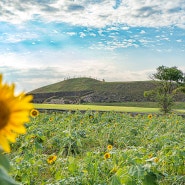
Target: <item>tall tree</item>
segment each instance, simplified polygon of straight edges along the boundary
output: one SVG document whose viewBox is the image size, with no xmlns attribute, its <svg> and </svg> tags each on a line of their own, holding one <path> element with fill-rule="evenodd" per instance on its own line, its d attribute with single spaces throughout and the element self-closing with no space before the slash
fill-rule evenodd
<svg viewBox="0 0 185 185">
<path fill-rule="evenodd" d="M 156 80 L 156 89 L 150 91 L 146 91 L 144 92 L 144 96 L 147 97 L 154 99 L 158 102 L 162 112 L 167 113 L 169 113 L 172 109 L 173 103 L 174 105 L 174 95 L 178 93 L 179 92 L 185 92 L 185 74 L 175 66 L 173 67 L 159 66 L 156 70 L 158 71 L 151 76 L 151 77 L 155 82 Z"/>
</svg>

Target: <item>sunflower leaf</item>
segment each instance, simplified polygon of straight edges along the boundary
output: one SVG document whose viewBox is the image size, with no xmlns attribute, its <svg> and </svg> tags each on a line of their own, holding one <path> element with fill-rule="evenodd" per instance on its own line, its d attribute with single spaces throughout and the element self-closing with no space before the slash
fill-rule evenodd
<svg viewBox="0 0 185 185">
<path fill-rule="evenodd" d="M 4 168 L 0 167 L 0 180 L 1 184 L 6 185 L 19 185 L 19 184 L 15 182 L 15 180 L 11 178 L 5 170 Z"/>
<path fill-rule="evenodd" d="M 0 166 L 4 167 L 8 172 L 10 169 L 10 165 L 8 160 L 5 155 L 4 156 L 1 152 L 0 155 Z"/>
</svg>

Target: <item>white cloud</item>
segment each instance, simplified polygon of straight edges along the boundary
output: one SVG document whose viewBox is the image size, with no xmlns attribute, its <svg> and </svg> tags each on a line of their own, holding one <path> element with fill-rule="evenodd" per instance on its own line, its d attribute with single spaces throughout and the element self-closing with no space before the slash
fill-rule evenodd
<svg viewBox="0 0 185 185">
<path fill-rule="evenodd" d="M 72 36 L 76 35 L 76 33 L 74 32 L 66 32 L 67 35 Z"/>
<path fill-rule="evenodd" d="M 149 0 L 125 0 L 115 9 L 115 0 L 109 0 L 93 1 L 89 0 L 73 1 L 58 0 L 47 2 L 49 1 L 21 0 L 15 1 L 0 1 L 0 8 L 1 14 L 0 21 L 7 21 L 13 23 L 19 23 L 36 18 L 44 19 L 46 21 L 51 21 L 64 22 L 69 23 L 75 25 L 90 26 L 95 27 L 104 27 L 107 25 L 116 25 L 118 24 L 129 25 L 122 28 L 127 30 L 129 27 L 127 26 L 140 26 L 153 27 L 168 26 L 175 25 L 179 27 L 185 28 L 185 4 L 184 0 L 177 0 L 173 1 L 165 0 L 157 0 L 153 1 Z"/>
<path fill-rule="evenodd" d="M 39 37 L 38 35 L 34 33 L 26 32 L 23 33 L 19 32 L 21 33 L 10 34 L 8 33 L 4 33 L 3 36 L 0 37 L 0 41 L 4 43 L 13 43 L 20 42 L 25 40 L 36 39 Z"/>
<path fill-rule="evenodd" d="M 181 43 L 182 41 L 183 40 L 179 39 L 175 41 Z"/>
<path fill-rule="evenodd" d="M 147 33 L 143 30 L 141 30 L 140 34 L 144 34 Z"/>
<path fill-rule="evenodd" d="M 141 71 L 135 71 L 121 70 L 120 71 L 119 66 L 112 65 L 110 62 L 109 64 L 102 62 L 96 63 L 98 62 L 92 61 L 83 61 L 80 65 L 78 64 L 74 65 L 72 69 L 70 66 L 64 67 L 66 68 L 61 67 L 57 67 L 29 68 L 30 69 L 24 68 L 19 68 L 11 66 L 12 67 L 8 66 L 0 67 L 0 73 L 4 73 L 4 80 L 9 83 L 15 83 L 17 92 L 24 91 L 28 92 L 34 89 L 47 85 L 61 81 L 68 77 L 91 77 L 100 79 L 104 79 L 107 81 L 134 81 L 135 79 L 140 80 L 147 80 L 148 78 L 148 74 L 151 70 Z"/>
</svg>

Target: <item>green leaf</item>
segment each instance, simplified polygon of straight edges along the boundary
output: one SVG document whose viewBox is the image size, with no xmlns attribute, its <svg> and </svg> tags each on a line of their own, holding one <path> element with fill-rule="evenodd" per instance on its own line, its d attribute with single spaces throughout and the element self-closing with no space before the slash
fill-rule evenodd
<svg viewBox="0 0 185 185">
<path fill-rule="evenodd" d="M 136 177 L 137 178 L 144 176 L 144 172 L 145 174 L 143 167 L 138 165 L 136 166 L 131 166 L 129 170 L 129 174 L 132 176 Z"/>
<path fill-rule="evenodd" d="M 7 172 L 6 172 L 4 168 L 0 167 L 0 183 L 3 185 L 20 185 L 16 182 L 15 181 L 15 180 L 9 176 Z"/>
<path fill-rule="evenodd" d="M 157 177 L 153 172 L 149 172 L 148 174 L 147 172 L 147 176 L 146 174 L 143 180 L 143 185 L 158 185 L 157 181 L 156 183 Z"/>
<path fill-rule="evenodd" d="M 8 172 L 10 169 L 10 165 L 8 159 L 7 160 L 6 156 L 4 156 L 1 152 L 0 155 L 0 166 L 3 166 Z"/>
<path fill-rule="evenodd" d="M 137 185 L 136 181 L 135 180 L 131 180 L 127 182 L 126 185 Z"/>
<path fill-rule="evenodd" d="M 115 175 L 113 176 L 112 177 L 111 184 L 109 185 L 121 185 L 122 184 L 119 177 Z"/>
</svg>

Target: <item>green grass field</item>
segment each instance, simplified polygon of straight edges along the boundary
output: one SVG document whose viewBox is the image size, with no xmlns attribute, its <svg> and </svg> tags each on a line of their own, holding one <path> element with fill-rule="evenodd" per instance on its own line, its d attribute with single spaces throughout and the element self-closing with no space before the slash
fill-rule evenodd
<svg viewBox="0 0 185 185">
<path fill-rule="evenodd" d="M 85 105 L 67 104 L 34 104 L 35 108 L 40 109 L 51 109 L 68 110 L 86 110 L 103 111 L 107 111 L 124 112 L 128 112 L 145 113 L 160 113 L 159 108 L 155 108 L 137 107 L 133 107 L 127 106 L 129 107 L 121 106 L 112 106 L 92 105 Z M 174 109 L 175 112 L 185 113 L 185 110 L 183 109 Z"/>
</svg>

